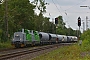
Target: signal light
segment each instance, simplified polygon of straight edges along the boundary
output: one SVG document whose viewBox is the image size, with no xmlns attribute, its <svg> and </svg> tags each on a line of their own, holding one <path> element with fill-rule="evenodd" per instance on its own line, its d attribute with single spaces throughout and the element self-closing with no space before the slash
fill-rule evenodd
<svg viewBox="0 0 90 60">
<path fill-rule="evenodd" d="M 79 16 L 78 21 L 78 26 L 81 26 L 81 18 Z"/>
<path fill-rule="evenodd" d="M 55 24 L 58 24 L 58 18 L 55 18 Z"/>
</svg>

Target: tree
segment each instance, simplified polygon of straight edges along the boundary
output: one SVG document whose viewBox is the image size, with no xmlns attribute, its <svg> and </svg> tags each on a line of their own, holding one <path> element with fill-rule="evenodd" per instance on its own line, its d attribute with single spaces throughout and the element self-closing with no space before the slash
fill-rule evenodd
<svg viewBox="0 0 90 60">
<path fill-rule="evenodd" d="M 8 12 L 7 10 L 8 14 L 8 22 L 9 34 L 12 36 L 13 33 L 23 28 L 30 29 L 34 29 L 34 22 L 33 24 L 34 20 L 34 18 L 35 12 L 34 14 L 35 5 L 31 4 L 29 0 L 8 0 Z M 4 7 L 5 2 L 4 1 L 1 5 L 0 3 L 0 27 L 4 33 L 5 29 L 4 28 L 5 26 L 4 15 L 5 9 L 5 5 Z"/>
<path fill-rule="evenodd" d="M 66 28 L 65 26 L 65 22 L 64 24 L 62 16 L 58 16 L 57 19 L 58 17 L 58 22 L 57 27 L 59 28 L 56 29 L 58 34 L 65 35 L 69 36 L 67 35 L 76 36 L 76 30 L 74 30 L 70 27 L 71 28 Z"/>
<path fill-rule="evenodd" d="M 62 16 L 58 16 L 57 19 L 58 17 L 58 22 L 57 27 L 59 28 L 56 29 L 59 35 L 60 34 L 65 34 L 66 36 L 65 31 L 65 27 L 66 29 L 65 24 L 63 21 L 63 20 Z"/>
<path fill-rule="evenodd" d="M 38 9 L 40 12 L 40 14 L 42 14 L 46 12 L 46 7 L 47 3 L 45 3 L 45 0 L 35 0 L 31 3 L 35 4 L 37 10 Z"/>
<path fill-rule="evenodd" d="M 11 28 L 10 30 L 14 30 L 14 32 L 19 29 L 23 28 L 30 29 L 34 29 L 32 27 L 34 26 L 33 21 L 34 14 L 34 10 L 32 10 L 36 7 L 34 5 L 30 4 L 29 0 L 12 0 L 14 1 L 10 0 L 8 1 L 9 3 L 8 2 L 9 6 L 9 15 L 10 21 L 8 22 L 13 22 L 11 23 L 15 25 L 12 25 L 8 24 L 12 27 Z M 14 27 L 14 28 L 13 29 L 13 27 Z M 17 28 L 17 29 L 16 30 L 16 28 Z"/>
</svg>

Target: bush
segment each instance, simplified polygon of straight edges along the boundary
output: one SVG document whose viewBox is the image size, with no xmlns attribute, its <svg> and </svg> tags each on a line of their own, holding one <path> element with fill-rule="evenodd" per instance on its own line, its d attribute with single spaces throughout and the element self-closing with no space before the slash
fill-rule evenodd
<svg viewBox="0 0 90 60">
<path fill-rule="evenodd" d="M 81 36 L 81 39 L 84 40 L 89 40 L 90 38 L 90 30 L 85 31 Z"/>
<path fill-rule="evenodd" d="M 0 49 L 7 48 L 11 48 L 12 46 L 11 47 L 11 42 L 3 42 L 5 43 L 0 43 Z"/>
<path fill-rule="evenodd" d="M 83 39 L 82 46 L 82 50 L 85 51 L 89 51 L 90 49 L 89 45 L 90 47 L 90 30 L 85 31 L 81 36 L 82 41 Z"/>
</svg>

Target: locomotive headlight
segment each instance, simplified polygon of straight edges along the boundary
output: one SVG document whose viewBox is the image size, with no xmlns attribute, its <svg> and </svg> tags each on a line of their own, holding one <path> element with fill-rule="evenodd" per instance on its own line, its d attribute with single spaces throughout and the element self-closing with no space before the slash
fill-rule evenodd
<svg viewBox="0 0 90 60">
<path fill-rule="evenodd" d="M 15 35 L 18 36 L 20 35 Z"/>
</svg>

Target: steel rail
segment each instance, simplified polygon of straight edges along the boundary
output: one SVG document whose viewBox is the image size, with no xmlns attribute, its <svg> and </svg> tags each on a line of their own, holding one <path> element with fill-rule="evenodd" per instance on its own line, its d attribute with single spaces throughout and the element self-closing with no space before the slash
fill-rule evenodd
<svg viewBox="0 0 90 60">
<path fill-rule="evenodd" d="M 32 49 L 30 50 L 31 49 L 28 50 L 18 51 L 10 53 L 0 55 L 0 60 L 10 59 L 11 58 L 23 55 L 28 54 L 35 52 L 36 52 L 48 49 L 60 46 L 64 45 L 66 44 L 55 44 L 53 45 L 45 46 L 37 48 Z M 69 45 L 71 44 L 67 44 L 65 45 Z"/>
</svg>

